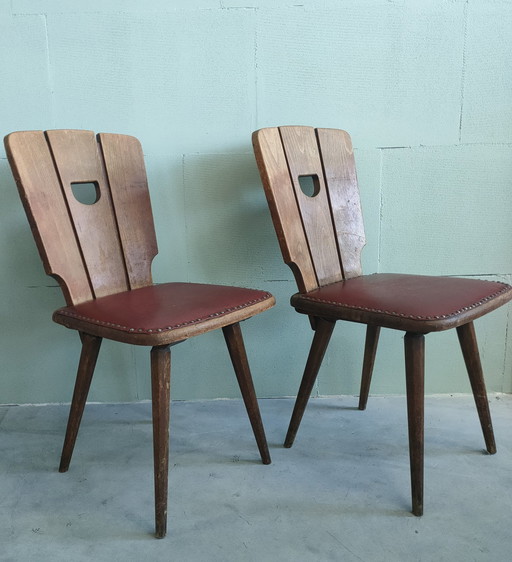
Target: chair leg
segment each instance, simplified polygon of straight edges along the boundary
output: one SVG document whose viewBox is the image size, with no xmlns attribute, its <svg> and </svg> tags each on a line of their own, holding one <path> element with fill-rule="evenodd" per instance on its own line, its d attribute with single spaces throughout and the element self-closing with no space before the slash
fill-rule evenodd
<svg viewBox="0 0 512 562">
<path fill-rule="evenodd" d="M 102 340 L 102 338 L 90 335 L 81 332 L 82 348 L 68 421 L 64 443 L 60 461 L 59 472 L 66 472 L 69 468 L 70 463 L 79 429 L 88 394 Z"/>
<path fill-rule="evenodd" d="M 496 447 L 488 401 L 481 363 L 477 343 L 473 322 L 471 322 L 457 328 L 457 332 L 473 393 L 486 445 L 487 451 L 491 454 L 496 454 Z"/>
<path fill-rule="evenodd" d="M 255 391 L 247 358 L 241 330 L 239 323 L 224 327 L 223 332 L 230 356 L 235 372 L 242 396 L 254 434 L 263 464 L 270 464 L 271 460 Z"/>
<path fill-rule="evenodd" d="M 359 404 L 358 409 L 361 410 L 365 410 L 367 403 L 375 360 L 380 332 L 380 327 L 378 326 L 368 325 L 367 328 L 364 355 Z"/>
<path fill-rule="evenodd" d="M 166 535 L 167 523 L 168 477 L 169 443 L 170 399 L 170 346 L 159 346 L 151 348 L 151 377 L 152 399 L 153 435 L 154 467 L 155 507 L 155 534 L 156 538 L 162 538 Z"/>
<path fill-rule="evenodd" d="M 406 377 L 409 443 L 412 501 L 412 513 L 420 517 L 423 513 L 423 481 L 424 459 L 424 334 L 406 333 L 404 342 L 405 346 L 405 355 Z"/>
<path fill-rule="evenodd" d="M 315 322 L 316 326 L 315 333 L 305 368 L 287 433 L 283 447 L 289 448 L 292 446 L 308 401 L 316 379 L 336 322 L 319 318 Z"/>
</svg>

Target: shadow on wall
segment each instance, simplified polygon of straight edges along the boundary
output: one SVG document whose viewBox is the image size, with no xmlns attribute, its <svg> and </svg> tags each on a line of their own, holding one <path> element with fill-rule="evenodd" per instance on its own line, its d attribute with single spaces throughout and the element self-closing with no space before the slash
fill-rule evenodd
<svg viewBox="0 0 512 562">
<path fill-rule="evenodd" d="M 58 283 L 46 275 L 42 266 L 22 205 L 7 159 L 0 159 L 0 200 L 2 211 L 2 243 L 4 251 L 1 252 L 0 257 L 2 285 L 9 285 L 12 289 L 20 286 L 29 287 L 58 287 Z"/>
<path fill-rule="evenodd" d="M 1 159 L 0 164 L 0 207 L 2 211 L 2 229 L 0 259 L 1 322 L 9 328 L 2 331 L 9 335 L 2 340 L 33 341 L 45 336 L 41 332 L 38 320 L 44 317 L 47 323 L 54 308 L 66 305 L 57 281 L 45 274 L 16 186 L 6 159 Z"/>
<path fill-rule="evenodd" d="M 184 159 L 184 198 L 187 240 L 187 250 L 191 279 L 230 284 L 252 285 L 257 287 L 272 281 L 293 279 L 290 270 L 283 264 L 254 158 L 251 154 L 187 154 Z"/>
<path fill-rule="evenodd" d="M 44 402 L 69 399 L 69 388 L 61 389 L 59 365 L 63 368 L 69 348 L 74 346 L 50 320 L 53 310 L 65 304 L 61 291 L 56 281 L 46 275 L 42 266 L 7 160 L 0 158 L 0 204 L 1 212 L 0 285 L 0 327 L 2 334 L 0 341 L 0 355 L 2 359 L 2 370 L 5 376 L 0 379 L 0 403 Z M 64 345 L 54 346 L 57 337 Z M 73 371 L 76 365 L 70 364 Z"/>
<path fill-rule="evenodd" d="M 80 346 L 78 335 L 53 323 L 51 317 L 54 310 L 65 305 L 64 297 L 57 281 L 45 274 L 7 159 L 0 159 L 0 190 L 1 226 L 2 232 L 0 254 L 0 329 L 2 333 L 0 340 L 0 355 L 2 359 L 2 371 L 7 375 L 0 378 L 0 403 L 29 403 L 70 402 Z M 90 400 L 117 401 L 135 399 L 134 376 L 119 377 L 119 373 L 133 372 L 133 358 L 130 351 L 118 346 L 111 355 L 107 352 L 100 354 L 95 381 L 91 393 Z"/>
</svg>

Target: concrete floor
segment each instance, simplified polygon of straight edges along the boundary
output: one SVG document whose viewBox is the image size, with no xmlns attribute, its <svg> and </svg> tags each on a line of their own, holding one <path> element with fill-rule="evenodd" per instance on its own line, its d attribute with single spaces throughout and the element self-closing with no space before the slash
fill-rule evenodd
<svg viewBox="0 0 512 562">
<path fill-rule="evenodd" d="M 261 400 L 261 409 L 274 464 L 262 466 L 241 401 L 176 402 L 172 404 L 169 533 L 164 540 L 153 539 L 152 441 L 149 403 L 87 406 L 70 471 L 59 475 L 57 468 L 68 408 L 64 406 L 0 406 L 0 558 L 1 562 L 50 561 L 254 561 L 465 561 L 512 561 L 512 395 L 492 395 L 490 399 L 498 448 L 495 457 L 483 453 L 483 442 L 471 396 L 427 397 L 426 406 L 425 515 L 419 519 L 410 514 L 409 471 L 404 397 L 371 397 L 367 412 L 356 411 L 357 398 L 349 397 L 311 400 L 293 448 L 287 451 L 281 445 L 294 401 L 289 399 Z"/>
</svg>

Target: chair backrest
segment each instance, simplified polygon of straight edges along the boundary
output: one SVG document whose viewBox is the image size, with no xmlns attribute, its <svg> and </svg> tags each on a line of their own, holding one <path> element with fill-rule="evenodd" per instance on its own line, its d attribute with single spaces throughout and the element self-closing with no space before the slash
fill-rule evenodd
<svg viewBox="0 0 512 562">
<path fill-rule="evenodd" d="M 332 129 L 318 129 L 294 126 L 262 129 L 253 133 L 253 144 L 257 162 L 284 260 L 292 269 L 300 291 L 306 292 L 327 284 L 361 275 L 361 251 L 365 243 L 365 236 L 351 138 L 345 131 Z"/>
<path fill-rule="evenodd" d="M 5 137 L 5 146 L 10 165 L 47 274 L 57 279 L 64 293 L 67 304 L 75 304 L 111 294 L 152 284 L 151 263 L 157 252 L 157 246 L 142 150 L 139 141 L 131 136 L 102 133 L 96 136 L 92 131 L 69 130 L 15 132 Z M 89 199 L 80 192 L 92 190 L 88 195 Z"/>
</svg>

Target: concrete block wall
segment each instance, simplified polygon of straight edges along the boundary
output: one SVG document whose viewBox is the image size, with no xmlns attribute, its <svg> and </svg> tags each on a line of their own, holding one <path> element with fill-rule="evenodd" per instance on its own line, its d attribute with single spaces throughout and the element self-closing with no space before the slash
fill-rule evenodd
<svg viewBox="0 0 512 562">
<path fill-rule="evenodd" d="M 251 132 L 260 127 L 291 124 L 344 128 L 353 136 L 368 243 L 363 256 L 365 273 L 386 271 L 460 275 L 512 281 L 512 28 L 512 0 L 257 0 L 0 0 L 0 134 L 23 129 L 79 128 L 136 135 L 144 146 L 160 251 L 154 263 L 155 281 L 182 280 L 239 284 L 271 290 L 279 300 L 276 308 L 242 325 L 259 397 L 295 395 L 312 335 L 307 319 L 295 314 L 287 302 L 295 288 L 290 271 L 282 262 L 250 146 Z M 77 334 L 51 323 L 51 311 L 64 303 L 58 287 L 44 274 L 2 150 L 0 157 L 0 358 L 0 403 L 39 403 L 70 400 L 80 345 Z M 237 397 L 238 391 L 221 334 L 212 333 L 173 348 L 173 399 Z M 150 397 L 148 351 L 105 341 L 89 398 L 98 401 L 132 401 Z M 365 328 L 356 324 L 338 325 L 314 392 L 321 395 L 358 393 Z M 504 308 L 476 323 L 489 390 L 512 392 L 512 349 L 508 332 L 511 308 Z M 427 391 L 433 394 L 470 391 L 454 332 L 427 337 Z M 404 393 L 402 333 L 388 331 L 381 338 L 372 393 Z"/>
</svg>

